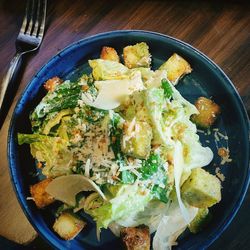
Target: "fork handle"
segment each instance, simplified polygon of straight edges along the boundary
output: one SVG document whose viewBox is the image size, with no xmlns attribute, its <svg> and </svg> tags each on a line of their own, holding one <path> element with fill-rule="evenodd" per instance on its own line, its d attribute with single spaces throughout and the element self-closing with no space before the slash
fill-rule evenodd
<svg viewBox="0 0 250 250">
<path fill-rule="evenodd" d="M 13 58 L 10 63 L 9 68 L 4 78 L 3 79 L 0 90 L 0 129 L 8 111 L 10 104 L 10 99 L 13 98 L 14 92 L 13 94 L 14 84 L 15 77 L 19 71 L 21 59 L 23 54 L 17 52 Z"/>
</svg>

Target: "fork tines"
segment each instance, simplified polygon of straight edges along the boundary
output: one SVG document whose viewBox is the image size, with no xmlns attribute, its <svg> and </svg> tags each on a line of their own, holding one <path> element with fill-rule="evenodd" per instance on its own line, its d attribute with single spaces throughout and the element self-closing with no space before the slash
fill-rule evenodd
<svg viewBox="0 0 250 250">
<path fill-rule="evenodd" d="M 46 10 L 47 0 L 29 0 L 27 1 L 25 17 L 23 21 L 20 33 L 31 36 L 41 38 L 43 37 L 45 24 Z"/>
</svg>

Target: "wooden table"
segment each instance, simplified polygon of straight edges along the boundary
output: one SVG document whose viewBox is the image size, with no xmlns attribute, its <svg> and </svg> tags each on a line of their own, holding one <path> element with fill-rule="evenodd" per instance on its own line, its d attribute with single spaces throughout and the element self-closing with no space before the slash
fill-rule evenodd
<svg viewBox="0 0 250 250">
<path fill-rule="evenodd" d="M 85 37 L 102 32 L 121 29 L 141 29 L 159 32 L 175 37 L 189 43 L 200 50 L 217 63 L 231 79 L 239 92 L 248 111 L 250 113 L 250 25 L 250 7 L 247 2 L 237 1 L 149 1 L 79 1 L 73 1 L 60 0 L 56 1 L 49 1 L 48 5 L 47 26 L 44 40 L 38 53 L 26 59 L 22 76 L 20 80 L 20 85 L 12 106 L 0 134 L 0 156 L 1 160 L 0 171 L 0 234 L 19 243 L 28 243 L 36 237 L 36 233 L 25 218 L 15 197 L 10 181 L 6 156 L 6 142 L 7 132 L 14 105 L 24 88 L 38 70 L 44 64 L 55 54 L 69 44 Z M 0 80 L 2 79 L 15 50 L 15 41 L 21 25 L 25 7 L 25 1 L 0 0 Z M 249 191 L 238 214 L 229 227 L 210 249 L 250 249 L 250 217 L 249 208 L 250 194 Z M 38 238 L 29 246 L 34 246 L 38 249 L 51 249 L 48 245 Z"/>
</svg>

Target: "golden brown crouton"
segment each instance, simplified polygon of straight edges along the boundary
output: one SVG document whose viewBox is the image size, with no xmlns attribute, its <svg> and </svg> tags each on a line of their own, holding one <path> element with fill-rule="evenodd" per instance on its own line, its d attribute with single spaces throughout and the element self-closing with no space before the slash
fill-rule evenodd
<svg viewBox="0 0 250 250">
<path fill-rule="evenodd" d="M 34 185 L 30 186 L 30 191 L 31 195 L 34 200 L 35 203 L 38 208 L 42 208 L 50 204 L 54 201 L 54 198 L 48 194 L 45 190 L 48 185 L 52 180 L 53 179 L 49 178 L 44 180 L 43 180 L 38 183 Z"/>
<path fill-rule="evenodd" d="M 151 142 L 153 135 L 152 129 L 150 125 L 146 122 L 137 121 L 136 123 L 134 118 L 132 122 L 125 122 L 123 130 L 123 134 L 122 138 L 121 147 L 122 152 L 130 156 L 142 159 L 146 159 L 149 155 L 151 148 Z"/>
<path fill-rule="evenodd" d="M 194 123 L 200 127 L 205 128 L 209 128 L 215 121 L 217 117 L 220 113 L 220 108 L 216 103 L 209 99 L 204 97 L 199 97 L 195 104 L 195 105 L 199 112 L 199 114 L 195 115 L 193 115 L 191 119 Z"/>
<path fill-rule="evenodd" d="M 53 226 L 54 231 L 62 238 L 66 240 L 70 240 L 77 236 L 80 231 L 85 227 L 86 224 L 87 223 L 82 220 L 78 218 L 74 215 L 70 213 L 66 212 L 64 212 L 57 218 Z"/>
<path fill-rule="evenodd" d="M 190 73 L 192 70 L 191 66 L 190 65 L 185 59 L 178 55 L 179 54 L 174 53 L 165 63 L 161 65 L 160 70 L 166 70 L 167 72 L 167 76 L 170 81 L 174 83 L 177 83 L 177 80 L 186 74 Z"/>
<path fill-rule="evenodd" d="M 50 79 L 45 82 L 44 87 L 47 91 L 54 91 L 57 85 L 61 84 L 63 82 L 61 78 L 60 80 L 60 78 L 56 76 L 57 77 L 54 77 Z"/>
<path fill-rule="evenodd" d="M 142 226 L 135 227 L 131 227 L 123 228 L 121 231 L 121 235 L 122 239 L 125 244 L 127 250 L 149 250 L 150 248 L 150 238 L 149 229 L 147 226 L 141 225 Z"/>
<path fill-rule="evenodd" d="M 144 42 L 140 42 L 142 43 L 137 43 L 137 44 L 124 47 L 123 52 L 124 62 L 126 67 L 130 68 L 145 67 L 149 68 L 150 67 L 151 59 L 151 54 L 149 53 L 149 49 L 148 45 Z"/>
<path fill-rule="evenodd" d="M 197 215 L 195 217 L 188 226 L 188 227 L 190 231 L 191 232 L 195 234 L 201 231 L 202 231 L 203 228 L 207 226 L 210 221 L 212 217 L 212 216 L 209 211 L 208 208 L 201 208 L 200 210 L 199 208 Z"/>
<path fill-rule="evenodd" d="M 106 60 L 114 61 L 119 62 L 120 60 L 118 55 L 115 49 L 111 47 L 104 46 L 102 49 L 100 56 L 101 59 Z"/>
<path fill-rule="evenodd" d="M 181 191 L 182 199 L 190 205 L 196 207 L 201 208 L 205 208 L 210 207 L 219 202 L 220 202 L 221 198 L 221 183 L 219 179 L 215 176 L 209 173 L 203 169 L 201 168 L 196 168 L 192 170 L 191 174 L 187 180 L 184 183 L 181 188 Z"/>
</svg>

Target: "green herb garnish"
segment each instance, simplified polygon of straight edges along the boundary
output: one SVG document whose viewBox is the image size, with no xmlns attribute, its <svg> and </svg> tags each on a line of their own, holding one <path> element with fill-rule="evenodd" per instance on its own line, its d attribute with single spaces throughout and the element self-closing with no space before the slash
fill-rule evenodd
<svg viewBox="0 0 250 250">
<path fill-rule="evenodd" d="M 164 94 L 165 98 L 169 98 L 168 99 L 172 97 L 173 91 L 170 84 L 172 84 L 165 78 L 161 80 L 161 87 L 163 88 L 164 92 Z"/>
</svg>

